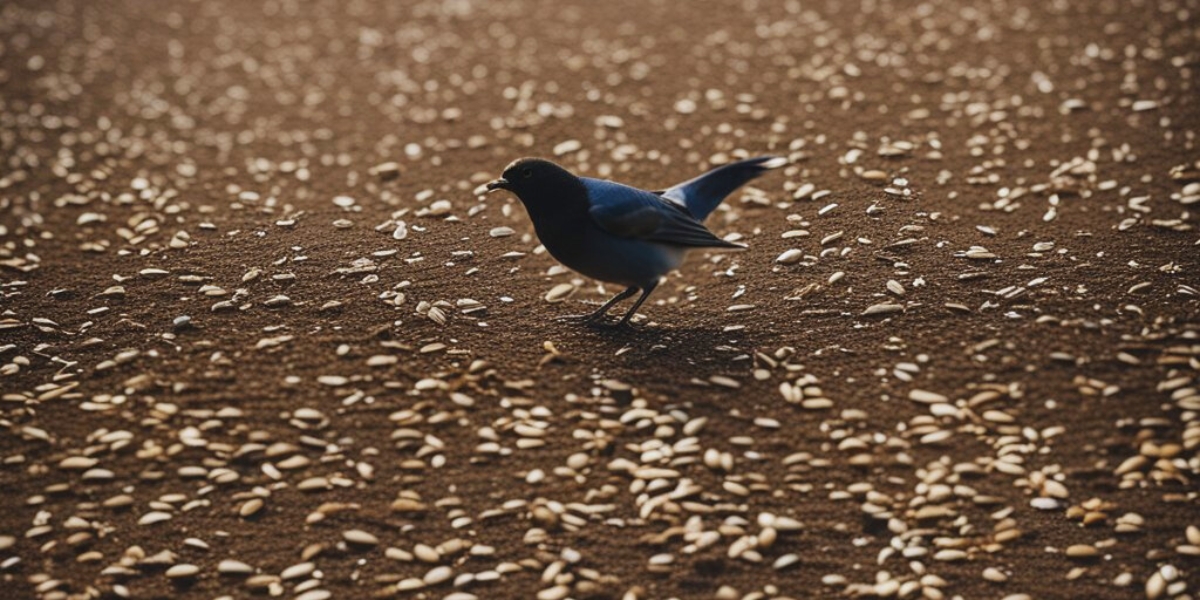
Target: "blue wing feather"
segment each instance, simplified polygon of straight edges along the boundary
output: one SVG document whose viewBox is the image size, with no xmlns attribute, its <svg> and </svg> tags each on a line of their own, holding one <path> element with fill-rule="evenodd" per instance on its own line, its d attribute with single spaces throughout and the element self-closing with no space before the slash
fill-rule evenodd
<svg viewBox="0 0 1200 600">
<path fill-rule="evenodd" d="M 709 171 L 697 177 L 662 191 L 660 195 L 678 205 L 686 207 L 687 211 L 699 221 L 703 221 L 730 193 L 755 178 L 772 169 L 786 164 L 787 160 L 781 157 L 764 156 L 727 164 Z"/>
<path fill-rule="evenodd" d="M 609 181 L 586 178 L 580 178 L 588 192 L 590 206 L 589 214 L 595 223 L 607 232 L 620 237 L 646 240 L 681 246 L 741 248 L 742 246 L 718 238 L 682 207 L 667 201 L 653 193 Z"/>
</svg>

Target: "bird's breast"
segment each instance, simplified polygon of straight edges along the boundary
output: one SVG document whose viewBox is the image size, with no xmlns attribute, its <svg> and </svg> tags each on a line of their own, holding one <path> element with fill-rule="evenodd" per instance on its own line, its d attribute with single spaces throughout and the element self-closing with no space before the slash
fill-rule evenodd
<svg viewBox="0 0 1200 600">
<path fill-rule="evenodd" d="M 586 252 L 585 229 L 592 225 L 584 218 L 574 219 L 562 219 L 534 221 L 534 227 L 539 240 L 551 255 L 561 262 L 565 261 L 563 257 L 573 257 Z"/>
<path fill-rule="evenodd" d="M 545 230 L 537 228 L 540 241 L 553 257 L 567 267 L 593 279 L 630 286 L 647 286 L 680 265 L 686 253 L 686 249 L 650 241 L 614 236 L 589 221 L 576 227 Z"/>
</svg>

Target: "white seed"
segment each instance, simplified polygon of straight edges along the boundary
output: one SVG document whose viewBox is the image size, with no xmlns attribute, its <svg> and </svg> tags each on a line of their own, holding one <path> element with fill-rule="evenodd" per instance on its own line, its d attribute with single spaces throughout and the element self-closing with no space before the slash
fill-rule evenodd
<svg viewBox="0 0 1200 600">
<path fill-rule="evenodd" d="M 797 249 L 789 249 L 782 253 L 776 258 L 776 262 L 780 264 L 790 265 L 798 262 L 804 258 L 804 251 Z"/>
<path fill-rule="evenodd" d="M 545 299 L 547 302 L 554 303 L 560 302 L 567 299 L 574 293 L 577 288 L 572 284 L 566 283 L 556 285 L 547 292 Z"/>
<path fill-rule="evenodd" d="M 281 580 L 288 580 L 306 576 L 312 573 L 315 569 L 315 565 L 310 562 L 302 562 L 288 567 L 281 572 L 279 576 Z"/>
<path fill-rule="evenodd" d="M 1004 582 L 1008 580 L 1008 576 L 1000 570 L 993 567 L 989 567 L 983 570 L 983 578 L 989 581 L 996 582 Z"/>
<path fill-rule="evenodd" d="M 438 563 L 441 559 L 441 555 L 436 549 L 424 544 L 416 544 L 413 549 L 413 555 L 417 557 L 420 560 L 430 563 Z"/>
<path fill-rule="evenodd" d="M 168 578 L 176 579 L 177 578 L 188 578 L 193 577 L 199 573 L 200 569 L 196 565 L 188 564 L 178 564 L 169 568 L 165 573 Z"/>
<path fill-rule="evenodd" d="M 365 545 L 375 545 L 379 543 L 378 538 L 371 533 L 356 529 L 343 531 L 343 539 L 352 544 Z"/>
<path fill-rule="evenodd" d="M 562 600 L 570 594 L 570 588 L 564 585 L 558 585 L 553 587 L 540 590 L 536 595 L 538 600 Z"/>
<path fill-rule="evenodd" d="M 582 147 L 582 143 L 578 140 L 572 139 L 560 143 L 554 146 L 553 150 L 554 156 L 562 156 L 580 150 Z"/>
<path fill-rule="evenodd" d="M 452 569 L 447 566 L 440 566 L 432 569 L 426 573 L 422 580 L 427 585 L 435 585 L 447 581 L 452 577 L 453 573 Z"/>
<path fill-rule="evenodd" d="M 790 553 L 781 556 L 775 560 L 772 566 L 777 570 L 782 570 L 799 563 L 800 559 L 798 555 L 794 553 Z"/>
<path fill-rule="evenodd" d="M 870 316 L 890 314 L 903 311 L 903 306 L 892 303 L 881 303 L 879 304 L 871 305 L 862 312 L 862 316 Z"/>
<path fill-rule="evenodd" d="M 948 403 L 948 398 L 940 394 L 920 389 L 914 389 L 909 392 L 908 399 L 918 402 L 927 404 L 944 403 Z"/>
<path fill-rule="evenodd" d="M 218 572 L 223 574 L 240 575 L 253 573 L 254 569 L 249 565 L 240 561 L 229 559 L 224 559 L 218 565 Z"/>
<path fill-rule="evenodd" d="M 172 514 L 160 511 L 153 511 L 147 513 L 140 518 L 138 522 L 139 525 L 148 525 L 166 521 L 172 519 Z"/>
</svg>

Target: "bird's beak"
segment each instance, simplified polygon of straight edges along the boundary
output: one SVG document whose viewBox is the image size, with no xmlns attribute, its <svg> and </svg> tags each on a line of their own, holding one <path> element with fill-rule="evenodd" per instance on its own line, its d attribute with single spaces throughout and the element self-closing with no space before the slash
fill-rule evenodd
<svg viewBox="0 0 1200 600">
<path fill-rule="evenodd" d="M 484 185 L 487 194 L 497 190 L 509 190 L 509 181 L 503 178 L 497 178 Z"/>
</svg>

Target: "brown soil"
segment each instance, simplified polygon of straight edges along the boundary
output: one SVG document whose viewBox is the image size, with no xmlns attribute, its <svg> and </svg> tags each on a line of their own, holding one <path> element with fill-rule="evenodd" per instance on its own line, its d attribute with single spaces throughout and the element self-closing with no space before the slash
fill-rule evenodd
<svg viewBox="0 0 1200 600">
<path fill-rule="evenodd" d="M 6 162 L 0 176 L 0 484 L 0 597 L 244 598 L 277 592 L 285 597 L 542 598 L 793 598 L 900 593 L 906 597 L 1059 598 L 1191 597 L 1200 582 L 1196 479 L 1200 474 L 1200 238 L 1194 228 L 1200 177 L 1197 2 L 593 2 L 8 2 L 0 10 L 0 144 Z M 500 193 L 481 200 L 471 191 L 520 155 L 549 156 L 576 172 L 658 189 L 737 157 L 787 155 L 792 162 L 732 196 L 707 225 L 750 246 L 738 254 L 694 253 L 651 297 L 638 331 L 595 330 L 552 320 L 615 293 L 562 269 L 540 248 L 519 202 Z M 565 303 L 547 303 L 546 292 L 563 282 L 579 288 Z M 222 560 L 243 561 L 252 573 L 218 573 Z M 787 249 L 802 251 L 796 263 L 776 262 Z"/>
</svg>

